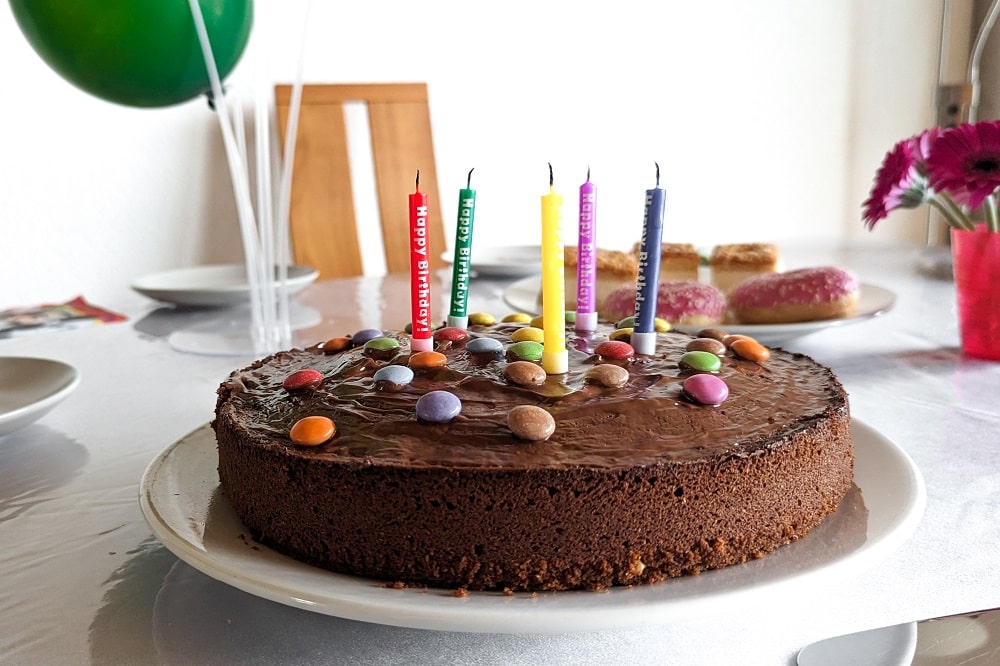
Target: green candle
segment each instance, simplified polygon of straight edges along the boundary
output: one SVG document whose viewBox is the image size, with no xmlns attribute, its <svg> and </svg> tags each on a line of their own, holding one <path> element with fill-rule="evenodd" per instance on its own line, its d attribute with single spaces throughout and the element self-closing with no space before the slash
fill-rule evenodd
<svg viewBox="0 0 1000 666">
<path fill-rule="evenodd" d="M 468 324 L 467 310 L 471 264 L 471 246 L 476 199 L 476 191 L 471 188 L 471 175 L 474 170 L 470 169 L 466 188 L 460 190 L 454 252 L 451 305 L 447 325 L 466 329 Z"/>
</svg>

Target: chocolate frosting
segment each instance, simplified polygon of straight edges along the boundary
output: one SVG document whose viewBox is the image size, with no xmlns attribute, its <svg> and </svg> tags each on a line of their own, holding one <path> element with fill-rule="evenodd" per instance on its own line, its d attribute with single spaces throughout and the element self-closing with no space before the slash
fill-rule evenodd
<svg viewBox="0 0 1000 666">
<path fill-rule="evenodd" d="M 720 406 L 697 405 L 682 393 L 682 381 L 692 373 L 677 364 L 691 336 L 675 332 L 659 334 L 655 356 L 640 356 L 630 361 L 611 361 L 595 355 L 593 349 L 613 331 L 605 326 L 591 338 L 568 332 L 569 373 L 550 375 L 542 386 L 515 386 L 503 377 L 504 355 L 472 355 L 465 350 L 465 343 L 438 342 L 436 348 L 448 357 L 446 367 L 415 370 L 415 380 L 398 390 L 375 387 L 372 375 L 387 363 L 406 364 L 410 353 L 406 335 L 386 334 L 401 341 L 400 348 L 382 357 L 357 347 L 328 355 L 321 346 L 279 353 L 232 374 L 220 389 L 220 407 L 264 445 L 285 447 L 306 458 L 335 460 L 341 463 L 518 470 L 533 468 L 630 468 L 666 462 L 695 462 L 753 455 L 784 441 L 816 420 L 848 409 L 845 392 L 830 370 L 803 355 L 773 348 L 770 359 L 760 364 L 727 354 L 717 375 L 729 385 L 729 398 Z M 516 405 L 536 405 L 551 411 L 557 428 L 546 442 L 528 442 L 517 439 L 506 425 L 507 412 Z M 451 422 L 436 425 L 416 419 L 416 399 L 430 390 L 449 390 L 462 400 L 462 413 Z M 297 447 L 286 436 L 297 419 L 311 415 L 327 415 L 337 424 L 335 438 L 318 447 Z M 603 361 L 627 367 L 631 379 L 621 388 L 605 388 L 585 381 L 586 370 Z M 312 390 L 288 392 L 281 383 L 292 371 L 313 367 L 325 376 L 323 384 Z M 518 324 L 500 324 L 488 327 L 472 326 L 469 335 L 498 338 L 507 345 Z"/>
</svg>

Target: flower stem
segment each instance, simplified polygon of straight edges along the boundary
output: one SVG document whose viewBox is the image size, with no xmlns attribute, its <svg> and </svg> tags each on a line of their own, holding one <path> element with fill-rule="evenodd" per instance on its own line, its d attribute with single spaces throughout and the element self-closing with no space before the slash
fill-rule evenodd
<svg viewBox="0 0 1000 666">
<path fill-rule="evenodd" d="M 950 225 L 956 228 L 971 231 L 975 228 L 973 224 L 955 203 L 947 195 L 941 194 L 936 194 L 928 199 L 928 203 L 938 209 Z"/>
<path fill-rule="evenodd" d="M 998 217 L 997 202 L 992 194 L 985 199 L 985 207 L 987 227 L 990 232 L 1000 232 L 1000 220 Z"/>
</svg>

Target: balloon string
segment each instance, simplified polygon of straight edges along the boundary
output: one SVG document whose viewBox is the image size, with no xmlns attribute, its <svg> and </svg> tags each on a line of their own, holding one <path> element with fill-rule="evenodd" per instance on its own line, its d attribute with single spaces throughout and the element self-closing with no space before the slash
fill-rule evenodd
<svg viewBox="0 0 1000 666">
<path fill-rule="evenodd" d="M 300 44 L 300 51 L 295 78 L 292 87 L 289 112 L 284 140 L 283 162 L 278 195 L 278 221 L 277 232 L 278 252 L 280 257 L 289 257 L 288 240 L 290 236 L 289 225 L 292 178 L 294 163 L 294 156 L 302 94 L 305 47 L 312 1 L 308 0 L 304 11 Z M 279 320 L 282 324 L 282 338 L 288 337 L 289 343 L 291 336 L 288 311 L 289 307 L 287 288 L 280 291 L 279 308 Z M 287 264 L 283 261 L 279 269 L 279 283 L 283 284 L 287 277 Z"/>
<path fill-rule="evenodd" d="M 247 173 L 242 164 L 232 128 L 229 123 L 229 117 L 219 75 L 198 0 L 189 0 L 195 28 L 204 59 L 217 111 L 236 201 L 245 257 L 251 309 L 251 334 L 255 353 L 264 353 L 271 344 L 269 331 L 273 331 L 273 309 L 269 316 L 263 303 L 262 294 L 275 291 L 266 287 L 273 284 L 273 268 L 266 271 L 261 259 L 259 243 L 247 178 L 240 175 Z"/>
</svg>

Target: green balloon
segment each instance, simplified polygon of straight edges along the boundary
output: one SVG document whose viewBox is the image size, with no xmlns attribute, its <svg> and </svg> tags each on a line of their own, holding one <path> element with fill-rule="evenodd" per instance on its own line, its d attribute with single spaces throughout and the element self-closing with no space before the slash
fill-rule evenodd
<svg viewBox="0 0 1000 666">
<path fill-rule="evenodd" d="M 67 80 L 88 93 L 111 102 L 138 107 L 162 107 L 186 101 L 210 90 L 210 84 L 188 0 L 9 0 L 14 16 L 29 43 L 48 65 Z M 252 0 L 199 0 L 220 78 L 227 76 L 239 60 L 248 40 L 253 18 Z"/>
</svg>

